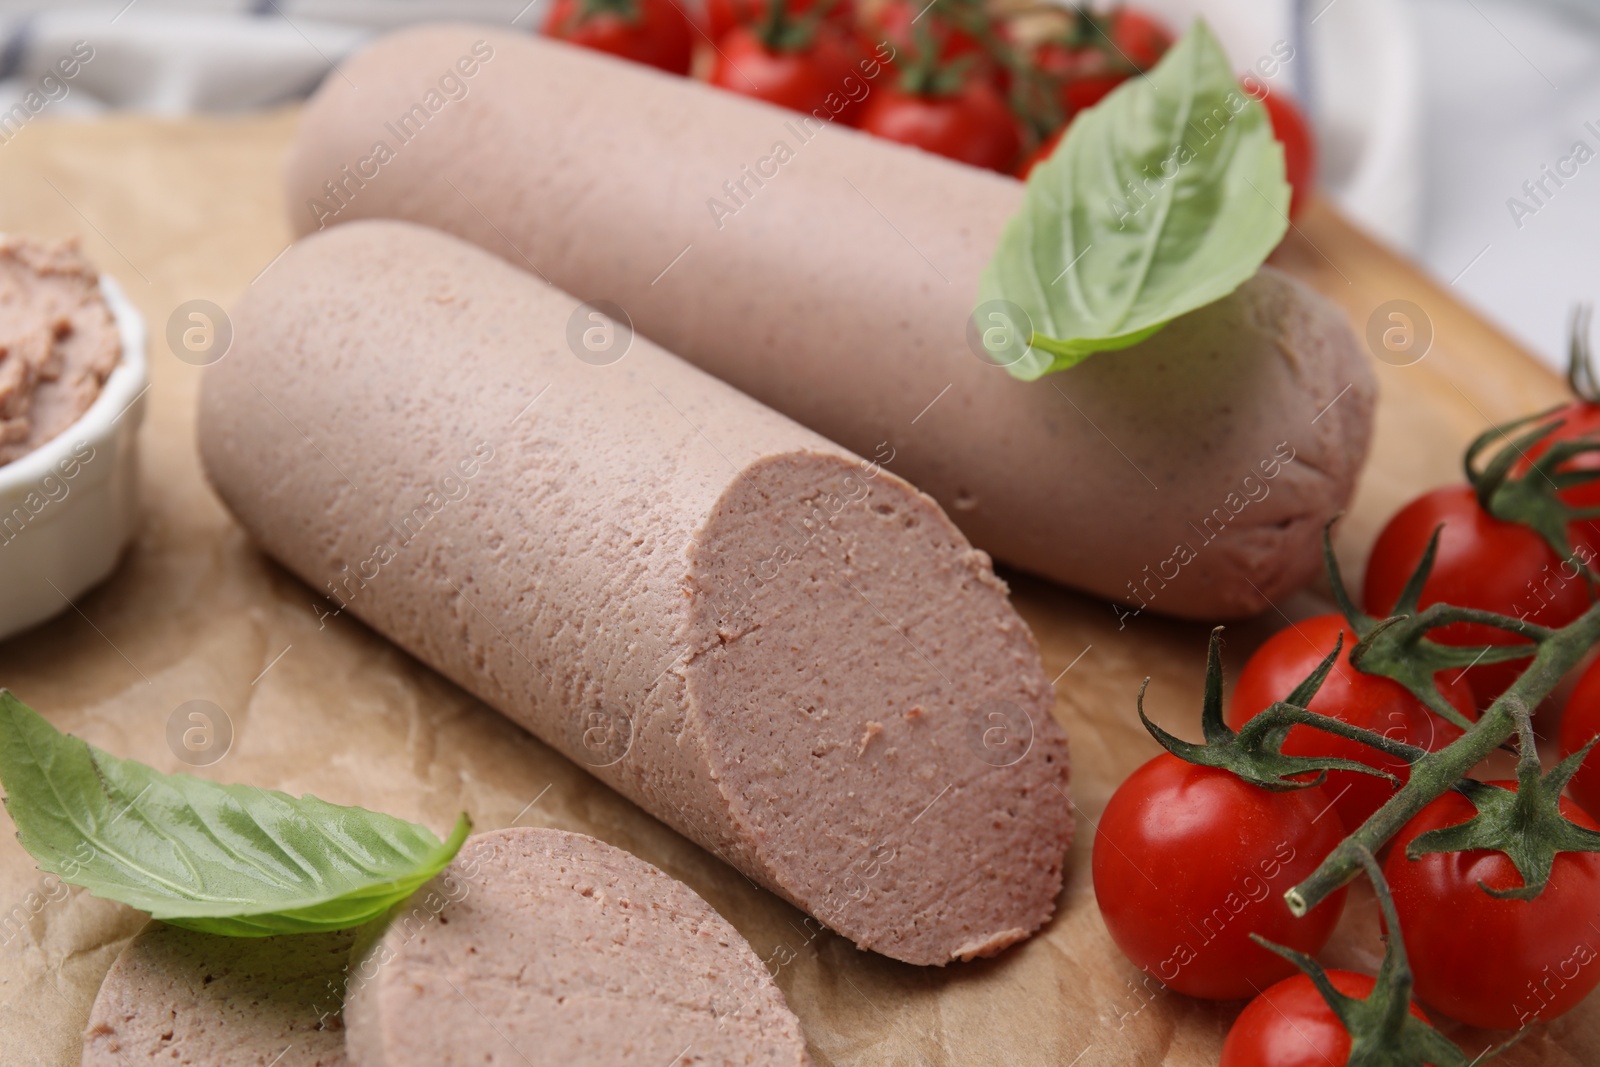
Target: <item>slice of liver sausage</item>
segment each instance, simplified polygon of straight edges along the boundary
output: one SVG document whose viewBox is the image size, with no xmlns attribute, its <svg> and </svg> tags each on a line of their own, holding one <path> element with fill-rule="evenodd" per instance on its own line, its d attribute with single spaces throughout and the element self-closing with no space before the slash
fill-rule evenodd
<svg viewBox="0 0 1600 1067">
<path fill-rule="evenodd" d="M 1321 573 L 1321 526 L 1346 505 L 1368 448 L 1376 386 L 1367 357 L 1338 308 L 1287 276 L 1265 268 L 1230 297 L 1180 319 L 1134 349 L 1098 355 L 1071 371 L 1024 383 L 978 358 L 968 332 L 980 275 L 1024 192 L 1016 180 L 562 43 L 466 25 L 409 29 L 380 40 L 325 80 L 303 117 L 286 174 L 292 225 L 301 233 L 363 217 L 404 217 L 460 235 L 586 300 L 619 302 L 642 334 L 829 438 L 886 464 L 935 498 L 976 545 L 1013 566 L 1151 611 L 1209 620 L 1253 614 Z M 879 92 L 895 75 L 883 69 L 857 84 Z"/>
<path fill-rule="evenodd" d="M 303 240 L 251 286 L 233 315 L 234 348 L 205 374 L 198 437 L 208 476 L 247 531 L 317 592 L 306 609 L 324 616 L 348 610 L 580 763 L 635 802 L 865 948 L 924 965 L 994 952 L 1034 931 L 1052 914 L 1071 828 L 1066 746 L 1034 641 L 989 565 L 926 495 L 636 336 L 621 357 L 625 335 L 563 293 L 463 242 L 407 223 L 365 222 Z"/>
<path fill-rule="evenodd" d="M 82 1067 L 125 1067 L 155 1064 L 189 1067 L 341 1067 L 347 1063 L 340 1008 L 348 959 L 355 937 L 351 931 L 258 938 L 223 937 L 152 923 L 126 946 L 103 980 L 84 1033 Z"/>
<path fill-rule="evenodd" d="M 548 829 L 516 828 L 474 836 L 447 871 L 396 912 L 379 938 L 357 950 L 347 989 L 347 1049 L 353 1067 L 437 1067 L 448 1064 L 546 1064 L 567 1067 L 610 1067 L 615 1064 L 795 1067 L 812 1064 L 798 1021 L 749 943 L 690 888 L 634 856 L 587 836 Z"/>
</svg>

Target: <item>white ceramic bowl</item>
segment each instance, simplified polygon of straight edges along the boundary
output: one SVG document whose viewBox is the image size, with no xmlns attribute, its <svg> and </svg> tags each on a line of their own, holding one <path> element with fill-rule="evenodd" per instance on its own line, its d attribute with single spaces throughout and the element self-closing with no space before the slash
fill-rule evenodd
<svg viewBox="0 0 1600 1067">
<path fill-rule="evenodd" d="M 78 596 L 110 575 L 137 527 L 137 429 L 142 420 L 149 381 L 144 320 L 113 279 L 102 274 L 100 287 L 119 327 L 123 356 L 90 408 L 63 433 L 32 452 L 0 468 L 0 638 L 10 636 L 70 608 Z"/>
</svg>

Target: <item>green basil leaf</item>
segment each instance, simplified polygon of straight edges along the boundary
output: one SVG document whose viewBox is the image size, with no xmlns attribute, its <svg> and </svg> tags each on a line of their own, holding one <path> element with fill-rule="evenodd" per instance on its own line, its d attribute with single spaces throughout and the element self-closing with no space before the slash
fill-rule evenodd
<svg viewBox="0 0 1600 1067">
<path fill-rule="evenodd" d="M 1095 352 L 1124 348 L 1152 335 L 1173 318 L 1224 297 L 1253 275 L 1287 230 L 1290 190 L 1284 174 L 1284 155 L 1263 105 L 1241 90 L 1226 54 L 1208 26 L 1199 19 L 1147 75 L 1131 79 L 1077 117 L 1055 152 L 1029 174 L 1022 209 L 1009 220 L 979 286 L 977 325 L 994 360 L 1025 381 L 1073 366 Z M 1031 345 L 1016 343 L 1031 330 Z"/>
<path fill-rule="evenodd" d="M 183 774 L 166 775 L 136 761 L 119 759 L 59 731 L 8 691 L 0 689 L 0 784 L 20 841 L 43 869 L 100 897 L 125 903 L 172 925 L 221 935 L 254 936 L 334 930 L 364 924 L 411 894 L 450 863 L 471 829 L 464 814 L 443 844 L 429 829 L 387 815 L 244 785 L 221 784 Z"/>
</svg>

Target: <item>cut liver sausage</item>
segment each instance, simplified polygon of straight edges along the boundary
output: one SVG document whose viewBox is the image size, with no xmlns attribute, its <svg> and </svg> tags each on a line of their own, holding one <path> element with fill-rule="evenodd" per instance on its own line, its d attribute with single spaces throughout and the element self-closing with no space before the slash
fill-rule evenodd
<svg viewBox="0 0 1600 1067">
<path fill-rule="evenodd" d="M 102 981 L 84 1033 L 82 1067 L 127 1067 L 156 1064 L 190 1067 L 341 1067 L 347 1064 L 340 1006 L 354 933 L 348 931 L 258 938 L 222 937 L 153 923 L 127 945 Z"/>
<path fill-rule="evenodd" d="M 642 334 L 831 439 L 885 463 L 939 501 L 972 541 L 1002 562 L 1148 610 L 1208 620 L 1252 614 L 1320 573 L 1320 528 L 1347 503 L 1368 447 L 1376 386 L 1365 354 L 1337 308 L 1287 276 L 1266 268 L 1230 297 L 1179 320 L 1139 347 L 1096 356 L 1071 371 L 1026 384 L 978 358 L 967 331 L 980 273 L 1023 195 L 1018 181 L 559 42 L 465 26 L 408 29 L 379 41 L 326 79 L 304 115 L 287 172 L 292 225 L 301 233 L 363 217 L 404 217 L 458 234 L 588 301 L 615 300 Z M 894 77 L 880 71 L 871 92 Z"/>
<path fill-rule="evenodd" d="M 563 293 L 463 242 L 407 223 L 365 222 L 303 240 L 253 284 L 235 312 L 233 349 L 205 375 L 198 436 L 208 476 L 250 534 L 317 592 L 307 609 L 325 617 L 346 609 L 582 764 L 637 803 L 863 947 L 923 965 L 993 953 L 1033 932 L 1052 914 L 1071 828 L 1066 746 L 1034 641 L 989 565 L 925 494 L 647 342 L 626 336 Z"/>
<path fill-rule="evenodd" d="M 442 901 L 442 907 L 402 904 L 379 939 L 357 954 L 348 984 L 347 1045 L 352 1067 L 432 1067 L 487 1064 L 610 1067 L 615 1064 L 796 1067 L 811 1065 L 798 1021 L 749 943 L 687 886 L 628 853 L 583 835 L 522 827 L 473 837 L 449 870 L 415 898 Z"/>
</svg>

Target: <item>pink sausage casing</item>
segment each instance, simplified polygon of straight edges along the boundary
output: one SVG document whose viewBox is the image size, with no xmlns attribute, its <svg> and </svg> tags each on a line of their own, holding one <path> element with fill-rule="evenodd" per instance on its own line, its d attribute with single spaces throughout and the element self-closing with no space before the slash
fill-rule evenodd
<svg viewBox="0 0 1600 1067">
<path fill-rule="evenodd" d="M 619 303 L 640 333 L 859 454 L 874 456 L 936 498 L 974 543 L 1005 563 L 1148 611 L 1208 619 L 1255 614 L 1320 573 L 1320 530 L 1348 501 L 1369 444 L 1375 388 L 1371 367 L 1339 310 L 1303 285 L 1268 267 L 1229 297 L 1178 320 L 1143 344 L 1025 384 L 979 358 L 968 327 L 981 272 L 1023 194 L 1020 182 L 562 43 L 463 25 L 409 29 L 382 39 L 327 78 L 303 117 L 286 176 L 292 224 L 301 234 L 360 217 L 403 217 L 458 234 L 584 299 Z M 867 69 L 854 89 L 872 92 L 893 75 Z"/>
<path fill-rule="evenodd" d="M 318 615 L 349 611 L 566 754 L 647 810 L 861 946 L 919 965 L 994 953 L 1035 931 L 1053 912 L 1072 826 L 1065 744 L 1035 643 L 990 566 L 926 495 L 640 338 L 631 339 L 565 294 L 462 241 L 407 223 L 368 221 L 303 240 L 254 283 L 235 311 L 233 348 L 203 379 L 198 437 L 207 476 L 250 535 L 318 592 Z M 588 331 L 609 329 L 616 346 L 597 356 Z"/>
</svg>

